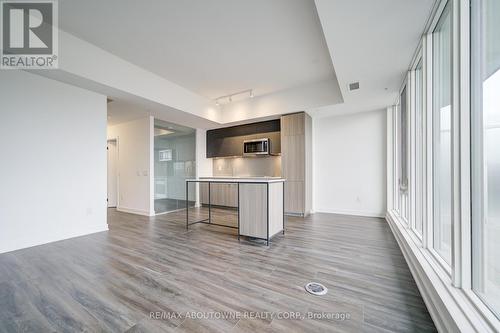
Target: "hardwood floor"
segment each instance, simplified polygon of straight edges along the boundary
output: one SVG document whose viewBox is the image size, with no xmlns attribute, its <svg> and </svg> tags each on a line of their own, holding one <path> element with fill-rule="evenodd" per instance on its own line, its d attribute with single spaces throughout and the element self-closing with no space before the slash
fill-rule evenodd
<svg viewBox="0 0 500 333">
<path fill-rule="evenodd" d="M 158 214 L 168 212 L 185 208 L 185 200 L 171 199 L 166 198 L 168 199 L 155 199 L 154 202 L 154 209 L 156 214 Z M 194 207 L 195 203 L 194 201 L 189 201 L 189 207 Z"/>
<path fill-rule="evenodd" d="M 256 332 L 431 332 L 436 330 L 396 242 L 384 220 L 328 214 L 315 214 L 305 219 L 287 218 L 286 235 L 274 238 L 270 247 L 248 240 L 237 241 L 236 230 L 198 224 L 186 231 L 184 211 L 148 218 L 109 210 L 109 231 L 35 247 L 0 255 L 0 332 L 165 332 Z M 315 296 L 305 293 L 303 286 L 310 281 L 317 281 L 326 285 L 330 291 L 324 296 Z M 233 223 L 237 212 L 214 209 L 213 216 L 217 223 Z M 292 319 L 289 312 L 304 314 L 348 316 L 344 321 L 338 318 Z M 206 212 L 193 211 L 189 213 L 193 220 Z"/>
</svg>

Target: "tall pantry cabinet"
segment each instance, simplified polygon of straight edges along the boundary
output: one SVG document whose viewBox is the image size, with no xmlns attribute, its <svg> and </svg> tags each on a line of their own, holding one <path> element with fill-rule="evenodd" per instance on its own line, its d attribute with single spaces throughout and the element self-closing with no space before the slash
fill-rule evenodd
<svg viewBox="0 0 500 333">
<path fill-rule="evenodd" d="M 311 211 L 312 197 L 312 120 L 310 116 L 304 112 L 291 114 L 281 116 L 281 155 L 282 177 L 286 179 L 285 186 L 285 213 L 293 215 L 307 216 Z"/>
</svg>

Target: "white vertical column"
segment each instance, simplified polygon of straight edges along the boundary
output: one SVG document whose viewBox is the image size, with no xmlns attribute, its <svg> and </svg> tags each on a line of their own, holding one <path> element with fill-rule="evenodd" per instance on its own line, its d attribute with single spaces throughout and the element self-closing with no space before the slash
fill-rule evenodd
<svg viewBox="0 0 500 333">
<path fill-rule="evenodd" d="M 206 157 L 206 129 L 196 129 L 196 177 L 209 177 L 213 176 L 213 167 L 212 160 Z M 196 183 L 196 206 L 200 206 L 200 198 L 199 183 Z"/>
<path fill-rule="evenodd" d="M 387 117 L 386 115 L 387 126 L 386 131 L 387 129 L 387 166 L 386 164 L 387 170 L 387 175 L 386 179 L 387 183 L 387 212 L 388 212 L 394 209 L 394 201 L 393 203 L 394 190 L 393 181 L 394 181 L 393 156 L 393 130 L 394 132 L 393 123 L 393 107 L 388 107 L 386 111 Z"/>
<path fill-rule="evenodd" d="M 149 169 L 148 173 L 149 179 L 149 216 L 154 216 L 155 214 L 154 201 L 155 203 L 155 183 L 154 179 L 155 175 L 154 162 L 154 117 L 149 115 Z"/>
</svg>

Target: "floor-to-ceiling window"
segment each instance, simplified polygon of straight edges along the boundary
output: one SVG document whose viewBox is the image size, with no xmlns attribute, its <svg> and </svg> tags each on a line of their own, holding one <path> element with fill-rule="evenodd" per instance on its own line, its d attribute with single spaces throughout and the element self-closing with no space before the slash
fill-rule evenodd
<svg viewBox="0 0 500 333">
<path fill-rule="evenodd" d="M 399 210 L 401 215 L 404 219 L 405 223 L 409 223 L 408 215 L 409 211 L 408 200 L 409 175 L 408 158 L 409 147 L 408 142 L 409 129 L 408 128 L 408 94 L 407 86 L 404 86 L 401 92 L 399 100 L 399 133 L 400 137 L 399 166 Z"/>
<path fill-rule="evenodd" d="M 390 151 L 391 195 L 394 205 L 389 208 L 388 220 L 400 241 L 414 246 L 410 249 L 402 246 L 411 262 L 419 262 L 416 279 L 423 270 L 428 278 L 420 281 L 425 292 L 440 298 L 453 318 L 453 323 L 440 322 L 440 331 L 489 332 L 500 332 L 500 0 L 438 0 L 410 67 L 412 69 L 402 85 L 411 87 L 409 108 L 410 176 L 409 218 L 411 229 L 407 226 L 407 218 L 398 201 L 402 198 L 399 186 L 403 170 L 399 166 L 404 143 L 401 137 L 400 109 L 388 108 L 392 129 L 389 137 L 393 144 Z M 446 312 L 442 312 L 438 305 L 434 314 L 448 321 Z M 432 288 L 425 286 L 431 280 Z"/>
<path fill-rule="evenodd" d="M 415 149 L 416 155 L 415 164 L 416 178 L 415 185 L 416 189 L 415 222 L 414 228 L 418 236 L 422 238 L 423 224 L 423 220 L 424 216 L 423 212 L 424 202 L 424 188 L 422 181 L 424 176 L 423 171 L 425 166 L 424 161 L 423 139 L 424 133 L 424 102 L 423 63 L 421 57 L 415 68 L 414 75 L 414 92 L 415 96 L 414 100 L 415 128 L 416 144 L 415 142 L 416 151 Z"/>
<path fill-rule="evenodd" d="M 165 122 L 159 120 L 155 120 L 154 137 L 154 194 L 155 200 L 154 205 L 156 214 L 163 213 L 180 209 L 185 208 L 186 178 L 195 178 L 196 172 L 196 147 L 195 130 L 193 129 Z M 195 190 L 190 190 L 189 205 L 193 206 L 195 202 Z"/>
<path fill-rule="evenodd" d="M 402 91 L 400 97 L 400 131 L 401 135 L 400 156 L 400 189 L 403 191 L 407 191 L 408 185 L 408 165 L 407 161 L 408 157 L 408 121 L 407 98 L 407 87 L 405 86 Z"/>
<path fill-rule="evenodd" d="M 451 264 L 452 206 L 452 157 L 451 153 L 452 143 L 451 127 L 452 121 L 451 88 L 452 50 L 452 38 L 451 29 L 452 25 L 450 4 L 447 4 L 432 35 L 432 71 L 433 75 L 432 82 L 433 107 L 432 111 L 433 129 L 433 222 L 433 248 L 446 263 Z"/>
<path fill-rule="evenodd" d="M 472 239 L 473 289 L 496 314 L 500 317 L 500 0 L 473 1 L 472 12 L 472 93 L 472 184 L 473 213 L 472 218 Z"/>
</svg>

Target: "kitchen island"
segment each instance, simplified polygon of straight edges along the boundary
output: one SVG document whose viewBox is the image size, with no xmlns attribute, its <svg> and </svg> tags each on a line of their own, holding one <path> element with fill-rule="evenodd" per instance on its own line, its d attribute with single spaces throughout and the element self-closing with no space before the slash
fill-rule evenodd
<svg viewBox="0 0 500 333">
<path fill-rule="evenodd" d="M 242 236 L 246 236 L 252 238 L 265 240 L 268 246 L 271 238 L 281 232 L 284 234 L 284 185 L 285 179 L 277 177 L 201 177 L 199 178 L 186 180 L 186 227 L 188 230 L 190 225 L 201 223 L 226 227 L 230 226 L 212 223 L 211 212 L 210 188 L 212 183 L 225 184 L 237 184 L 237 199 L 238 221 L 238 227 L 232 227 L 238 229 L 238 239 Z M 208 184 L 208 218 L 203 220 L 193 222 L 189 222 L 189 209 L 188 205 L 189 187 L 189 183 L 204 183 Z"/>
</svg>

